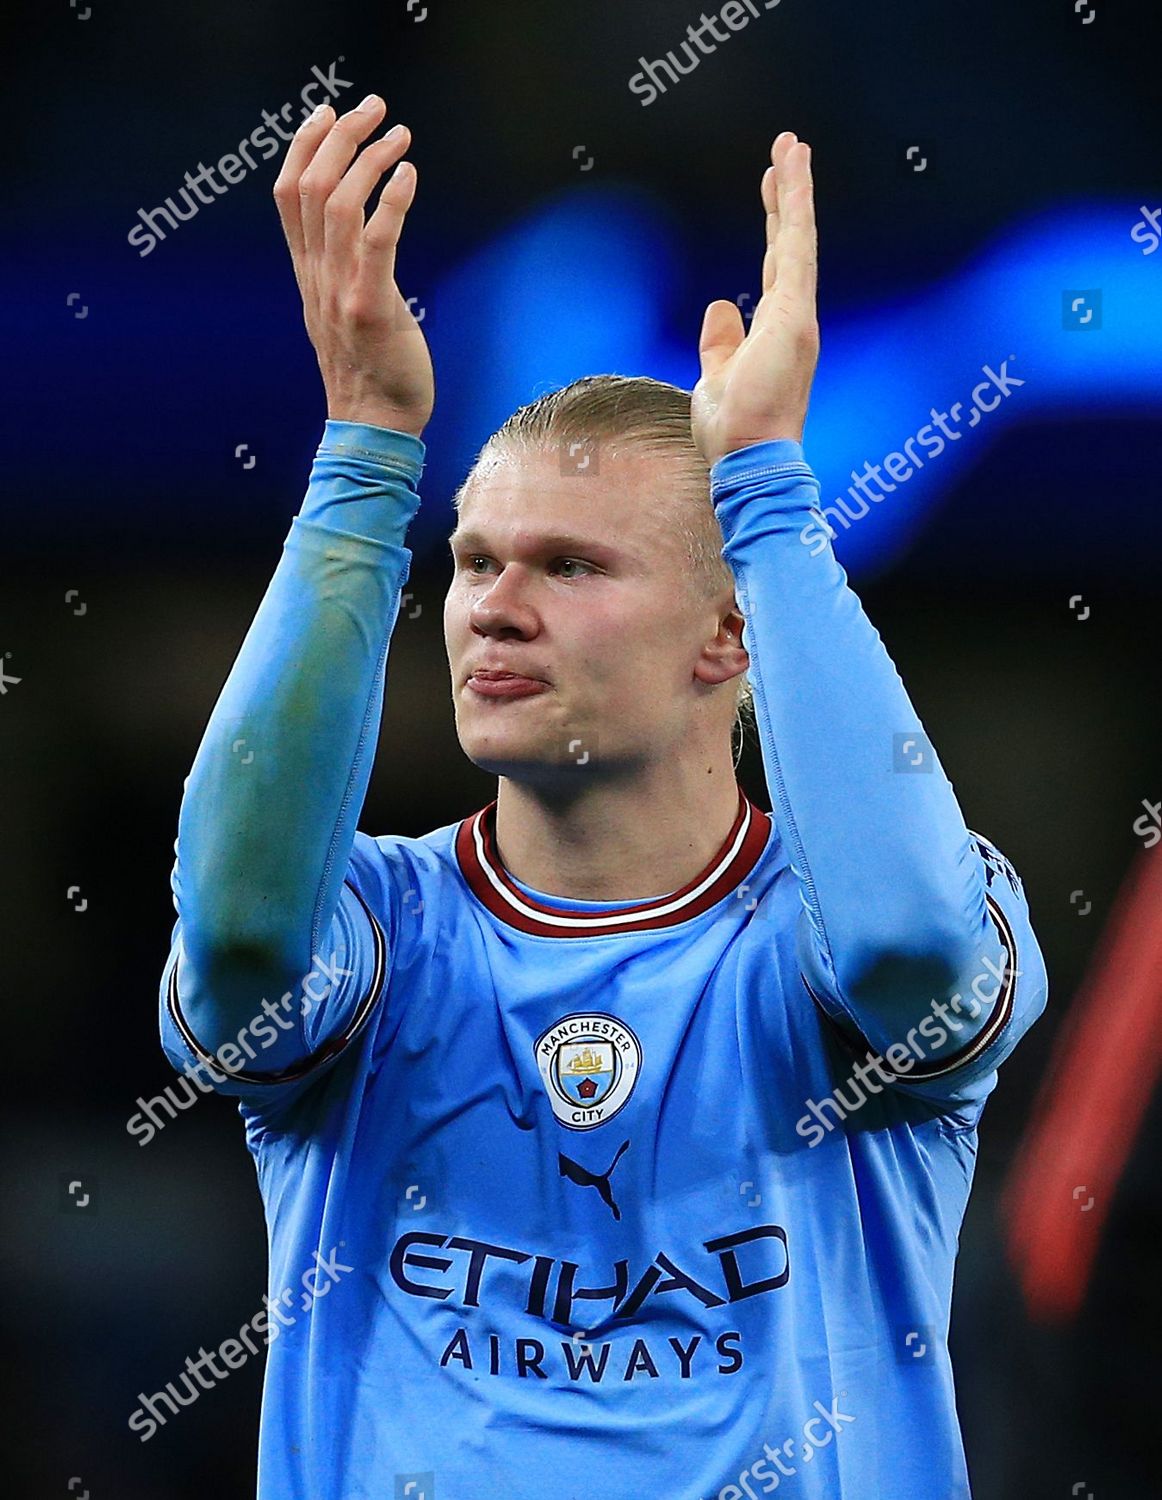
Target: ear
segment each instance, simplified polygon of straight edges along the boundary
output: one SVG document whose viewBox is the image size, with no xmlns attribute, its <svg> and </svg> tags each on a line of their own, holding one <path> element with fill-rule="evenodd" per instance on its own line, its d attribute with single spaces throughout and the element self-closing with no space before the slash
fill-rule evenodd
<svg viewBox="0 0 1162 1500">
<path fill-rule="evenodd" d="M 730 680 L 749 668 L 749 656 L 741 640 L 746 621 L 734 604 L 721 618 L 716 636 L 704 647 L 696 668 L 696 675 L 701 681 L 714 685 Z"/>
</svg>

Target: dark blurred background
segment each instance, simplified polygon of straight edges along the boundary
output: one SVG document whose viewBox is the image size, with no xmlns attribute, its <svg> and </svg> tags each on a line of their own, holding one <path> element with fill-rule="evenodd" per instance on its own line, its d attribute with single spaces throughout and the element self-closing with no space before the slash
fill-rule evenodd
<svg viewBox="0 0 1162 1500">
<path fill-rule="evenodd" d="M 1151 8 L 1100 0 L 871 5 L 785 0 L 733 33 L 651 100 L 636 74 L 681 48 L 696 5 L 395 0 L 390 5 L 54 3 L 10 36 L 4 138 L 8 441 L 0 577 L 3 996 L 8 1052 L 4 1154 L 5 1494 L 128 1500 L 253 1495 L 261 1372 L 255 1359 L 142 1445 L 125 1424 L 137 1402 L 252 1317 L 266 1288 L 262 1208 L 233 1103 L 202 1099 L 143 1150 L 125 1121 L 173 1078 L 157 1044 L 157 988 L 174 916 L 169 885 L 183 777 L 299 506 L 324 417 L 322 391 L 270 192 L 285 145 L 173 228 L 148 249 L 134 226 L 259 126 L 333 65 L 341 111 L 374 89 L 412 129 L 419 184 L 397 272 L 422 309 L 438 377 L 409 591 L 391 648 L 385 727 L 361 828 L 418 836 L 489 801 L 496 785 L 464 760 L 454 734 L 440 619 L 451 495 L 482 441 L 516 405 L 586 372 L 644 373 L 693 387 L 701 310 L 714 297 L 757 301 L 763 227 L 758 185 L 773 135 L 788 127 L 812 143 L 820 230 L 822 361 L 804 445 L 832 505 L 866 462 L 877 463 L 1002 364 L 1024 383 L 836 540 L 837 551 L 903 676 L 973 828 L 998 844 L 1021 872 L 1050 973 L 1050 1009 L 1007 1065 L 984 1117 L 976 1185 L 964 1229 L 951 1340 L 976 1500 L 1141 1500 L 1161 1492 L 1156 1458 L 1160 1104 L 1125 1123 L 1127 1158 L 1085 1182 L 1103 1229 L 1078 1307 L 1052 1320 L 1032 1317 L 1007 1240 L 1000 1193 L 1036 1117 L 1038 1094 L 1132 874 L 1159 841 L 1158 597 L 1162 376 L 1158 37 Z M 748 743 L 739 775 L 751 797 L 770 808 L 756 745 Z M 1123 1065 L 1151 1082 L 1158 1050 L 1144 1039 Z M 1049 1219 L 1067 1255 L 1078 1201 Z"/>
</svg>

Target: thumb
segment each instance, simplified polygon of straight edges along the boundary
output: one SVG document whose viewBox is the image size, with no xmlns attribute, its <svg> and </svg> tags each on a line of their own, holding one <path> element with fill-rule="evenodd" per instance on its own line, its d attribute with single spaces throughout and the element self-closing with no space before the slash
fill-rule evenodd
<svg viewBox="0 0 1162 1500">
<path fill-rule="evenodd" d="M 699 354 L 703 376 L 714 375 L 728 361 L 745 339 L 745 327 L 740 310 L 736 303 L 718 299 L 706 307 L 699 343 Z"/>
</svg>

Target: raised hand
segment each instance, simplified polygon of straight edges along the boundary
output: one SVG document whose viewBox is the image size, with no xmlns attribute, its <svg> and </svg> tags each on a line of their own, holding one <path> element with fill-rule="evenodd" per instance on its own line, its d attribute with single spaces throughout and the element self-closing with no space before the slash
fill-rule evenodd
<svg viewBox="0 0 1162 1500">
<path fill-rule="evenodd" d="M 816 235 L 809 147 L 785 131 L 772 143 L 771 162 L 762 179 L 761 194 L 766 214 L 766 247 L 762 275 L 762 293 L 748 333 L 736 302 L 714 301 L 706 309 L 700 339 L 701 377 L 693 390 L 691 417 L 693 438 L 709 465 L 725 454 L 757 442 L 781 438 L 801 439 L 819 348 L 819 333 L 816 312 Z"/>
<path fill-rule="evenodd" d="M 430 417 L 434 401 L 433 368 L 426 341 L 395 282 L 395 257 L 403 222 L 415 195 L 416 171 L 412 163 L 399 161 L 412 139 L 407 127 L 399 124 L 356 157 L 356 150 L 385 117 L 386 102 L 372 94 L 357 108 L 336 119 L 330 105 L 322 106 L 296 131 L 273 191 L 292 257 L 308 332 L 315 349 L 326 390 L 328 418 L 364 422 L 420 435 Z M 377 206 L 364 225 L 364 204 L 384 172 L 396 167 L 380 193 Z"/>
</svg>

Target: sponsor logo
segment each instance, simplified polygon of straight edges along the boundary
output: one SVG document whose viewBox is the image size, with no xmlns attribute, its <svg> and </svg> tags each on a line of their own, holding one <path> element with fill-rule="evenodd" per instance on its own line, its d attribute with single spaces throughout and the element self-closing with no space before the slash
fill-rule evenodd
<svg viewBox="0 0 1162 1500">
<path fill-rule="evenodd" d="M 706 1312 L 782 1290 L 790 1279 L 790 1261 L 786 1230 L 778 1224 L 762 1224 L 712 1238 L 682 1253 L 683 1264 L 662 1250 L 645 1267 L 621 1257 L 605 1272 L 546 1254 L 463 1236 L 414 1229 L 397 1238 L 389 1260 L 390 1278 L 407 1297 L 434 1300 L 467 1317 L 445 1341 L 438 1363 L 479 1373 L 548 1379 L 541 1362 L 549 1358 L 561 1374 L 560 1348 L 571 1382 L 584 1378 L 600 1384 L 609 1365 L 610 1380 L 625 1381 L 668 1373 L 688 1380 L 696 1350 L 704 1367 L 712 1346 L 722 1362 L 715 1367 L 719 1375 L 735 1374 L 745 1364 L 740 1329 L 697 1332 L 685 1346 L 677 1337 L 635 1337 L 635 1324 L 655 1334 L 664 1318 L 671 1316 L 675 1327 L 686 1325 L 691 1316 L 704 1325 Z M 513 1337 L 513 1317 L 518 1307 L 533 1320 L 538 1337 Z M 552 1338 L 545 1323 L 572 1334 L 569 1340 Z M 606 1336 L 595 1341 L 598 1324 Z M 664 1298 L 664 1312 L 653 1299 Z"/>
</svg>

